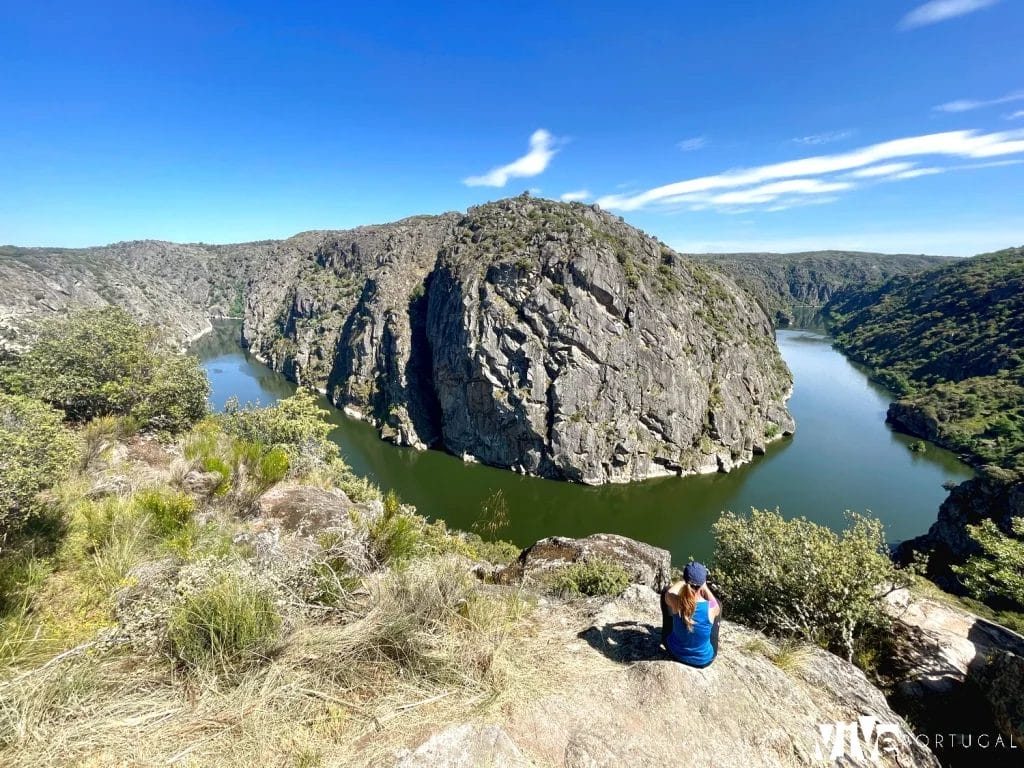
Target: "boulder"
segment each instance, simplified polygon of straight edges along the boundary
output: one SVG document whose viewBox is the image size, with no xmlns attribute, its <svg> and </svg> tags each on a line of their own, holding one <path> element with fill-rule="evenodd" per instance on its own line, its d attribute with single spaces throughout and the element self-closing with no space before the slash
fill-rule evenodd
<svg viewBox="0 0 1024 768">
<path fill-rule="evenodd" d="M 1024 637 L 1002 626 L 940 601 L 915 595 L 904 589 L 886 596 L 886 609 L 893 619 L 893 656 L 887 662 L 895 679 L 894 701 L 917 714 L 920 724 L 934 732 L 1002 734 L 1024 745 L 1024 697 Z"/>
<path fill-rule="evenodd" d="M 350 512 L 358 507 L 339 489 L 327 490 L 314 486 L 283 483 L 274 487 L 262 495 L 257 502 L 255 517 L 266 526 L 279 528 L 283 532 L 309 536 L 328 530 L 351 534 L 353 525 Z"/>
<path fill-rule="evenodd" d="M 560 537 L 550 537 L 539 541 L 523 551 L 516 562 L 501 574 L 500 580 L 507 583 L 524 578 L 532 578 L 549 571 L 575 563 L 584 563 L 600 560 L 610 561 L 621 565 L 629 574 L 632 583 L 644 585 L 656 591 L 664 589 L 671 582 L 671 556 L 668 551 L 621 535 L 601 533 L 579 539 Z"/>
</svg>

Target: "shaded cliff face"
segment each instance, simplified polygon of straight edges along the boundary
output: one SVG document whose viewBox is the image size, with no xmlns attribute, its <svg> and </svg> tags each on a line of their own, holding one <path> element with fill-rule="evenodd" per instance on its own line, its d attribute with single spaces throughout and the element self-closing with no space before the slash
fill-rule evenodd
<svg viewBox="0 0 1024 768">
<path fill-rule="evenodd" d="M 785 405 L 792 381 L 775 345 L 770 322 L 759 305 L 723 274 L 678 254 L 611 215 L 587 206 L 520 197 L 439 216 L 424 216 L 346 231 L 306 232 L 285 240 L 228 246 L 184 245 L 147 241 L 90 249 L 3 249 L 0 266 L 12 287 L 0 288 L 0 321 L 64 310 L 78 304 L 113 303 L 165 328 L 180 341 L 209 328 L 208 316 L 244 314 L 242 342 L 269 365 L 299 383 L 324 391 L 334 403 L 378 426 L 382 437 L 402 445 L 443 448 L 466 458 L 535 475 L 588 483 L 625 482 L 654 476 L 728 470 L 764 450 L 766 443 L 794 430 Z"/>
<path fill-rule="evenodd" d="M 343 233 L 308 234 L 255 276 L 246 306 L 245 341 L 264 359 L 296 380 L 325 390 L 334 403 L 377 424 L 383 437 L 405 445 L 442 447 L 466 458 L 541 476 L 591 483 L 622 482 L 661 475 L 727 470 L 759 453 L 771 438 L 793 431 L 793 423 L 784 405 L 791 383 L 764 313 L 726 278 L 687 260 L 613 216 L 588 207 L 518 197 L 471 209 L 465 216 L 425 217 Z"/>
</svg>

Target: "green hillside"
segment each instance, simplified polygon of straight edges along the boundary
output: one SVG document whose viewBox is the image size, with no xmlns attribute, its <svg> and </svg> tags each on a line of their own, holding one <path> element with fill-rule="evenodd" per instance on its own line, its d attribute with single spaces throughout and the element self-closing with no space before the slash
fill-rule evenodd
<svg viewBox="0 0 1024 768">
<path fill-rule="evenodd" d="M 827 308 L 837 348 L 871 369 L 875 376 L 902 396 L 889 415 L 896 422 L 966 453 L 983 462 L 1021 469 L 1024 465 L 1024 250 L 1018 247 L 959 261 L 912 276 L 895 277 L 878 288 L 852 289 L 837 295 Z"/>
</svg>

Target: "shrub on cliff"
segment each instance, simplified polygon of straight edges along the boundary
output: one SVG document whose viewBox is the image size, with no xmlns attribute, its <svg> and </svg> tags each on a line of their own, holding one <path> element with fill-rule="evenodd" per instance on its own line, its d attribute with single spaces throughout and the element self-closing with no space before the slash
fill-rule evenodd
<svg viewBox="0 0 1024 768">
<path fill-rule="evenodd" d="M 960 576 L 968 590 L 980 600 L 1008 601 L 1016 610 L 1024 610 L 1024 519 L 1014 517 L 1011 528 L 1018 538 L 1004 534 L 993 520 L 985 520 L 979 525 L 969 525 L 966 530 L 982 549 L 983 554 L 971 557 L 963 566 L 953 566 L 953 571 Z"/>
<path fill-rule="evenodd" d="M 851 525 L 840 534 L 800 517 L 786 521 L 778 511 L 754 510 L 745 518 L 726 511 L 713 527 L 715 539 L 714 572 L 730 616 L 773 634 L 799 638 L 829 648 L 852 660 L 857 639 L 868 629 L 877 627 L 886 620 L 879 601 L 886 590 L 905 583 L 904 575 L 897 570 L 887 552 L 881 521 L 850 513 Z"/>
<path fill-rule="evenodd" d="M 142 426 L 179 431 L 205 415 L 209 384 L 196 358 L 179 356 L 163 346 L 155 329 L 141 326 L 120 308 L 82 309 L 65 317 L 48 320 L 39 325 L 30 348 L 0 372 L 0 384 L 9 391 L 29 395 L 63 410 L 70 420 L 83 422 L 103 415 L 128 415 L 138 420 Z"/>
<path fill-rule="evenodd" d="M 25 522 L 38 508 L 37 495 L 43 490 L 60 480 L 77 459 L 75 441 L 70 432 L 64 428 L 62 414 L 43 403 L 23 396 L 0 394 L 0 514 L 0 551 L 7 533 Z"/>
</svg>

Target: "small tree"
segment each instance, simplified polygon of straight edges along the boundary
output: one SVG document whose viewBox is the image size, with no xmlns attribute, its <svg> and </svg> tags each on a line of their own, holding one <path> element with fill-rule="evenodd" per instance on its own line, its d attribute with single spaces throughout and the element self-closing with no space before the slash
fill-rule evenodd
<svg viewBox="0 0 1024 768">
<path fill-rule="evenodd" d="M 61 480 L 77 458 L 76 444 L 72 435 L 63 425 L 63 414 L 41 402 L 23 396 L 0 394 L 0 551 L 8 532 L 20 526 L 38 509 L 38 493 Z"/>
<path fill-rule="evenodd" d="M 138 325 L 124 310 L 113 307 L 99 309 L 82 309 L 64 317 L 47 320 L 39 325 L 30 348 L 2 371 L 3 386 L 10 391 L 31 396 L 63 410 L 70 420 L 83 422 L 104 415 L 130 415 L 146 426 L 175 431 L 185 428 L 205 414 L 210 385 L 196 358 L 179 356 L 163 347 L 155 329 Z"/>
<path fill-rule="evenodd" d="M 884 593 L 906 582 L 888 555 L 881 522 L 849 512 L 851 525 L 840 534 L 800 517 L 786 521 L 778 511 L 753 510 L 748 518 L 725 512 L 713 527 L 715 539 L 714 572 L 732 616 L 772 634 L 795 637 L 830 648 L 852 661 L 856 638 L 868 627 L 883 625 L 886 618 L 879 605 Z"/>
<path fill-rule="evenodd" d="M 993 520 L 984 520 L 980 525 L 967 525 L 967 531 L 980 546 L 984 554 L 973 556 L 962 566 L 953 566 L 952 570 L 961 577 L 966 588 L 977 598 L 983 600 L 998 598 L 1010 601 L 1016 608 L 1024 610 L 1024 518 L 1012 518 L 1011 528 L 1017 539 L 1002 532 Z"/>
</svg>

